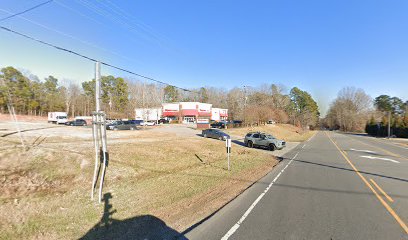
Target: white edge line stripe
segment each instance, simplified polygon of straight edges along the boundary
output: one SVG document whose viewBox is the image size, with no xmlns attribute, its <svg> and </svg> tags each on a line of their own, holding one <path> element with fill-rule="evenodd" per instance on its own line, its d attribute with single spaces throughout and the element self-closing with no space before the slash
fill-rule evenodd
<svg viewBox="0 0 408 240">
<path fill-rule="evenodd" d="M 268 191 L 281 175 L 287 167 L 291 164 L 294 159 L 298 156 L 299 152 L 298 152 L 289 162 L 278 174 L 268 186 L 258 197 L 250 206 L 247 210 L 239 220 L 221 239 L 222 240 L 226 240 L 233 235 L 247 217 L 258 203 L 264 196 Z"/>
</svg>

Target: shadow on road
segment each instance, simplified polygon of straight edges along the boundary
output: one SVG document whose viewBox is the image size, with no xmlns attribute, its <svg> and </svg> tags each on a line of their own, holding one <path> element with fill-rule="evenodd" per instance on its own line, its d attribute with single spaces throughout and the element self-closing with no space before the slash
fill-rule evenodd
<svg viewBox="0 0 408 240">
<path fill-rule="evenodd" d="M 348 135 L 361 136 L 373 138 L 373 137 L 376 138 L 373 136 L 369 135 L 366 133 L 351 133 L 350 133 L 345 132 L 341 134 L 345 134 Z"/>
<path fill-rule="evenodd" d="M 244 142 L 240 139 L 235 139 L 237 140 L 231 140 L 231 142 L 238 145 L 246 147 L 244 146 L 246 146 Z"/>
<path fill-rule="evenodd" d="M 298 162 L 302 163 L 309 164 L 326 167 L 341 170 L 354 172 L 354 170 L 350 168 L 337 167 L 335 166 L 325 164 L 317 163 L 312 162 L 303 160 L 295 159 L 294 162 Z M 395 180 L 406 182 L 408 182 L 408 179 L 399 178 L 375 173 L 368 172 L 362 171 L 358 171 L 361 173 L 369 175 L 374 176 L 382 177 L 390 179 Z M 285 159 L 290 159 L 288 158 L 280 158 L 280 162 L 281 161 Z"/>
<path fill-rule="evenodd" d="M 348 194 L 370 195 L 372 195 L 372 193 L 371 192 L 355 191 L 349 191 L 336 189 L 320 188 L 313 187 L 307 186 L 302 186 L 290 185 L 277 183 L 273 186 L 287 188 L 292 188 L 300 190 L 312 191 L 325 192 L 339 193 Z M 398 198 L 403 198 L 407 199 L 408 197 L 408 196 L 404 195 L 393 194 L 389 194 L 390 196 Z"/>
<path fill-rule="evenodd" d="M 116 210 L 112 210 L 112 204 L 109 202 L 112 197 L 111 193 L 106 193 L 103 198 L 104 204 L 104 211 L 103 215 L 98 223 L 83 236 L 79 239 L 134 239 L 138 240 L 151 239 L 188 239 L 180 233 L 166 225 L 165 222 L 154 216 L 150 215 L 144 215 L 122 220 L 117 220 L 112 217 Z"/>
<path fill-rule="evenodd" d="M 30 129 L 21 130 L 20 132 L 34 131 L 37 130 L 48 129 L 52 128 L 65 127 L 63 126 L 54 126 L 50 127 L 44 127 L 40 128 Z M 1 135 L 0 137 L 4 137 L 16 134 L 19 132 L 17 131 L 13 131 L 15 132 L 11 132 L 6 134 Z"/>
</svg>

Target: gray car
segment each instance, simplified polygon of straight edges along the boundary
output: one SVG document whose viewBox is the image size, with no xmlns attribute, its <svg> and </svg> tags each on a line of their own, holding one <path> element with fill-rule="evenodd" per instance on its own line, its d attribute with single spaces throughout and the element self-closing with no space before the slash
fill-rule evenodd
<svg viewBox="0 0 408 240">
<path fill-rule="evenodd" d="M 204 129 L 206 130 L 202 130 L 202 136 L 206 138 L 213 138 L 221 140 L 225 140 L 231 137 L 227 134 L 218 129 Z"/>
<path fill-rule="evenodd" d="M 254 147 L 259 147 L 266 148 L 272 151 L 276 150 L 276 149 L 280 150 L 284 148 L 286 146 L 286 142 L 283 140 L 276 139 L 275 137 L 271 135 L 266 133 L 256 132 L 250 132 L 245 136 L 245 140 L 244 141 L 245 145 L 251 148 Z"/>
<path fill-rule="evenodd" d="M 132 123 L 129 121 L 116 121 L 110 124 L 106 125 L 106 129 L 109 130 L 135 130 L 137 129 L 136 124 Z"/>
</svg>

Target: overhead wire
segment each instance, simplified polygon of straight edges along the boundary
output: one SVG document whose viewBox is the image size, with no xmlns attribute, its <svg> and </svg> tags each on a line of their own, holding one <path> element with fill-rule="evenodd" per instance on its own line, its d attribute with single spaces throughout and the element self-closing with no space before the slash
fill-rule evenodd
<svg viewBox="0 0 408 240">
<path fill-rule="evenodd" d="M 95 62 L 100 62 L 100 64 L 119 70 L 128 73 L 151 81 L 169 86 L 188 92 L 195 93 L 199 93 L 199 92 L 180 87 L 161 81 L 154 78 L 150 77 L 131 71 L 124 68 L 119 67 L 112 64 L 97 60 L 95 58 L 89 57 L 85 55 L 75 51 L 55 45 L 28 35 L 0 25 L 0 29 L 21 36 L 25 38 L 42 44 L 56 49 L 62 51 L 67 52 L 85 59 Z"/>
<path fill-rule="evenodd" d="M 103 23 L 83 13 L 65 4 L 60 1 L 56 0 L 54 0 L 54 4 L 55 3 L 60 6 L 79 15 L 88 19 L 98 24 L 103 25 L 104 25 Z"/>
<path fill-rule="evenodd" d="M 130 14 L 120 7 L 111 1 L 109 0 L 105 0 L 105 2 L 112 7 L 110 9 L 114 8 L 118 10 L 116 11 L 119 12 L 119 15 L 124 17 L 129 21 L 133 22 L 137 25 L 142 28 L 147 32 L 148 32 L 153 35 L 157 35 L 158 38 L 164 38 L 164 40 L 167 40 L 167 37 L 155 31 L 152 27 L 145 23 L 135 18 Z"/>
<path fill-rule="evenodd" d="M 92 47 L 120 57 L 129 61 L 133 61 L 133 59 L 131 59 L 118 53 L 104 48 L 92 43 L 78 38 L 72 35 L 62 32 L 62 31 L 51 28 L 45 25 L 27 18 L 22 16 L 16 16 L 18 17 L 33 24 L 41 27 L 48 30 L 70 38 L 75 40 Z M 9 11 L 4 9 L 0 9 L 0 11 L 2 11 L 9 14 L 13 14 L 13 13 Z"/>
<path fill-rule="evenodd" d="M 101 4 L 100 6 L 93 2 L 86 0 L 76 0 L 79 4 L 90 10 L 95 13 L 107 19 L 116 23 L 121 27 L 145 39 L 149 41 L 154 41 L 163 48 L 163 42 L 152 32 L 142 28 L 139 26 L 134 26 L 130 20 L 125 18 L 124 14 L 121 14 L 110 7 L 108 11 L 102 6 L 109 7 L 101 2 L 97 2 Z"/>
<path fill-rule="evenodd" d="M 40 7 L 49 3 L 53 1 L 54 0 L 51 0 L 44 2 L 34 6 L 30 8 L 20 12 L 14 14 L 0 19 L 0 21 L 3 21 L 25 13 Z"/>
</svg>

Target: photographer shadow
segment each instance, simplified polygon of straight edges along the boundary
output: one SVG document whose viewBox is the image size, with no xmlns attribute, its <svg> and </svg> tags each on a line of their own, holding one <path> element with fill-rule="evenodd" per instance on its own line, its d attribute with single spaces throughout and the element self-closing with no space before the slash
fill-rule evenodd
<svg viewBox="0 0 408 240">
<path fill-rule="evenodd" d="M 104 212 L 101 220 L 84 235 L 79 239 L 137 239 L 147 239 L 145 240 L 154 239 L 188 239 L 180 233 L 166 225 L 166 223 L 157 217 L 150 215 L 144 215 L 122 220 L 117 220 L 112 217 L 116 210 L 112 210 L 112 205 L 109 201 L 112 197 L 111 193 L 106 193 L 103 198 L 104 204 Z"/>
</svg>

